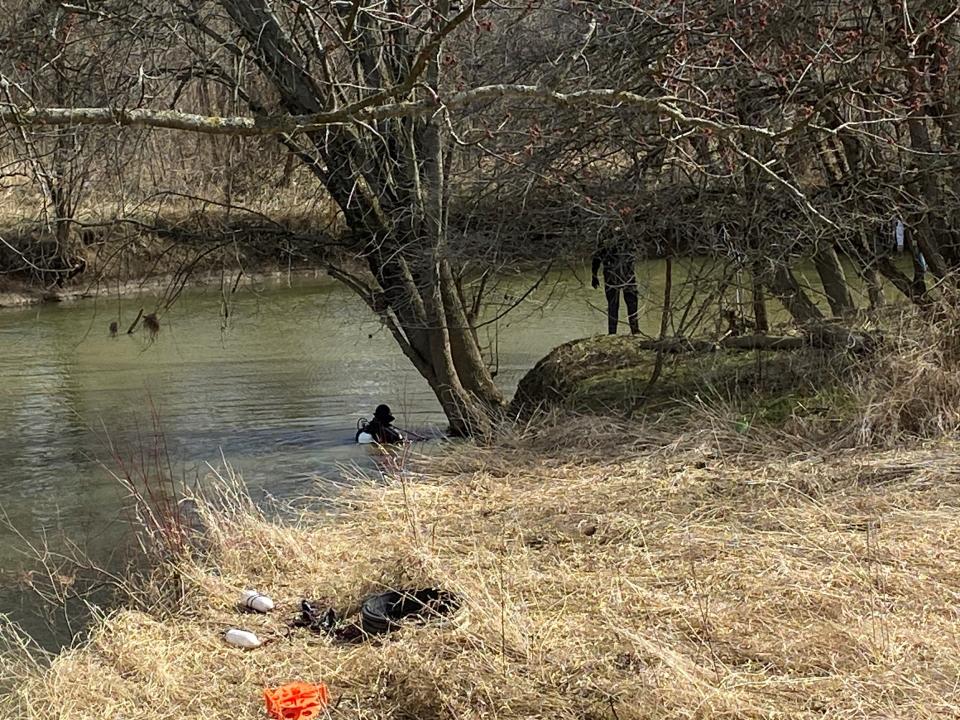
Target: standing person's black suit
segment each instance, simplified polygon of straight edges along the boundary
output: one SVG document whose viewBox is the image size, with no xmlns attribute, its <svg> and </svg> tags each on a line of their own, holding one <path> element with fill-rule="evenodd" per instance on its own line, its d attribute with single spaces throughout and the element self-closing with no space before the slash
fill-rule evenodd
<svg viewBox="0 0 960 720">
<path fill-rule="evenodd" d="M 633 250 L 621 236 L 612 241 L 601 243 L 592 260 L 592 288 L 599 288 L 598 270 L 603 269 L 604 291 L 607 303 L 608 325 L 608 333 L 612 335 L 616 334 L 619 320 L 620 296 L 622 292 L 627 309 L 629 326 L 632 334 L 639 334 L 638 309 L 638 291 L 635 270 L 635 255 Z"/>
</svg>

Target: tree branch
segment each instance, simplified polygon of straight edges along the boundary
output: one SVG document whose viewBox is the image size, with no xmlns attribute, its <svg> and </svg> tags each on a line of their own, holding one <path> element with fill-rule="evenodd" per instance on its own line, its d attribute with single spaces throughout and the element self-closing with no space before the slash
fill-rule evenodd
<svg viewBox="0 0 960 720">
<path fill-rule="evenodd" d="M 744 133 L 770 139 L 785 135 L 767 128 L 719 121 L 686 114 L 679 105 L 690 102 L 674 96 L 650 97 L 619 89 L 591 89 L 566 93 L 557 92 L 540 86 L 498 84 L 477 87 L 444 97 L 390 103 L 366 108 L 364 100 L 333 111 L 302 115 L 210 116 L 177 111 L 140 108 L 129 109 L 116 107 L 54 108 L 23 107 L 14 105 L 0 106 L 0 120 L 17 126 L 103 125 L 165 128 L 208 134 L 258 136 L 318 131 L 332 125 L 369 122 L 400 117 L 419 117 L 433 114 L 442 108 L 452 109 L 494 100 L 532 100 L 562 106 L 602 105 L 638 109 L 669 117 L 682 125 L 707 129 L 718 135 Z"/>
</svg>

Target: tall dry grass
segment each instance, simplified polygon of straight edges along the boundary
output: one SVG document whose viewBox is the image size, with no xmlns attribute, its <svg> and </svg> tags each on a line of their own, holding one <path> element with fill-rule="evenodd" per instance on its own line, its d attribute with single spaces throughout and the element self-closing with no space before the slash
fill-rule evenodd
<svg viewBox="0 0 960 720">
<path fill-rule="evenodd" d="M 63 653 L 45 670 L 23 665 L 4 707 L 8 717 L 130 718 L 262 717 L 261 688 L 296 680 L 327 682 L 335 699 L 330 718 L 945 718 L 959 715 L 960 639 L 956 632 L 960 586 L 960 445 L 866 454 L 852 450 L 823 454 L 742 453 L 707 428 L 666 447 L 655 434 L 583 418 L 490 448 L 462 446 L 409 471 L 343 495 L 337 513 L 279 524 L 261 516 L 234 482 L 197 503 L 203 534 L 175 566 L 185 591 L 180 606 L 114 613 L 95 628 L 88 643 Z M 407 628 L 382 641 L 343 646 L 301 630 L 289 632 L 284 623 L 304 596 L 349 609 L 369 591 L 439 583 L 463 596 L 466 608 L 455 624 Z M 232 604 L 246 587 L 255 587 L 278 600 L 278 611 L 268 616 L 239 615 Z M 233 625 L 252 629 L 272 642 L 247 653 L 223 644 L 222 632 Z"/>
<path fill-rule="evenodd" d="M 957 437 L 960 432 L 960 293 L 944 284 L 937 302 L 923 311 L 910 311 L 896 318 L 889 333 L 888 347 L 859 375 L 860 381 L 852 388 L 860 405 L 853 437 L 857 443 L 889 446 L 911 440 L 945 436 Z"/>
<path fill-rule="evenodd" d="M 944 283 L 937 287 L 935 296 L 926 307 L 892 308 L 882 317 L 867 318 L 863 330 L 874 338 L 876 347 L 856 355 L 842 347 L 782 353 L 766 360 L 758 379 L 747 374 L 746 383 L 739 376 L 724 385 L 695 377 L 684 397 L 677 398 L 670 408 L 670 424 L 661 435 L 673 436 L 682 444 L 692 437 L 710 433 L 739 452 L 763 456 L 772 453 L 908 448 L 943 439 L 960 440 L 960 293 Z M 686 431 L 677 433 L 678 425 Z"/>
</svg>

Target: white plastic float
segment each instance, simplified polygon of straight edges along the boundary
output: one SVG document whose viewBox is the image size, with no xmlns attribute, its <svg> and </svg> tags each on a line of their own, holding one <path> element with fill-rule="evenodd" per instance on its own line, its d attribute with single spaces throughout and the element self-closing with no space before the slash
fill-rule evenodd
<svg viewBox="0 0 960 720">
<path fill-rule="evenodd" d="M 275 606 L 274 602 L 271 598 L 256 591 L 247 589 L 241 594 L 240 605 L 244 608 L 258 612 L 265 613 L 273 610 Z"/>
<path fill-rule="evenodd" d="M 227 630 L 224 636 L 225 641 L 230 644 L 241 648 L 250 649 L 259 647 L 263 642 L 252 632 L 234 628 Z"/>
</svg>

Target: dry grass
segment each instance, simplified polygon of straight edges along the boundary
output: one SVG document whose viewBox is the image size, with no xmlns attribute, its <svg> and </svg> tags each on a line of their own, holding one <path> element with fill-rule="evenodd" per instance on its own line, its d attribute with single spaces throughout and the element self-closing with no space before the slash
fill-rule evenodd
<svg viewBox="0 0 960 720">
<path fill-rule="evenodd" d="M 119 612 L 102 621 L 87 644 L 58 656 L 47 671 L 26 668 L 6 706 L 9 717 L 132 718 L 263 717 L 260 688 L 296 680 L 327 682 L 336 701 L 332 717 L 423 718 L 925 718 L 957 716 L 960 645 L 956 631 L 960 592 L 960 446 L 950 444 L 872 455 L 862 453 L 729 455 L 729 441 L 709 427 L 659 452 L 653 435 L 611 443 L 606 421 L 582 419 L 540 436 L 487 449 L 462 447 L 431 461 L 429 473 L 394 477 L 343 498 L 343 513 L 278 525 L 259 516 L 241 496 L 201 506 L 204 550 L 178 564 L 185 590 L 182 605 L 168 613 Z M 341 647 L 303 630 L 287 634 L 284 625 L 301 597 L 323 598 L 347 608 L 372 589 L 438 583 L 463 595 L 467 606 L 458 623 L 444 627 L 408 627 L 386 641 Z M 271 616 L 237 615 L 232 605 L 241 589 L 254 586 L 281 603 Z M 224 645 L 220 635 L 229 626 L 244 626 L 276 640 L 249 653 Z"/>
<path fill-rule="evenodd" d="M 856 442 L 890 446 L 911 438 L 960 437 L 960 301 L 957 292 L 944 285 L 937 303 L 924 312 L 911 311 L 898 318 L 890 334 L 893 339 L 891 347 L 862 373 L 860 382 L 854 391 L 860 399 L 861 405 L 856 432 Z"/>
</svg>

